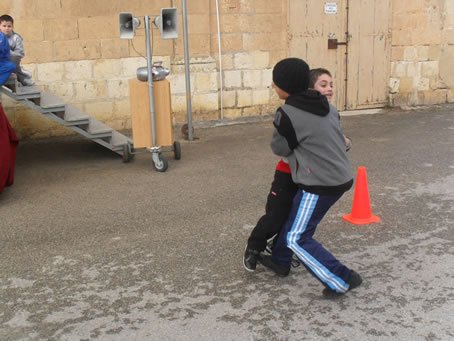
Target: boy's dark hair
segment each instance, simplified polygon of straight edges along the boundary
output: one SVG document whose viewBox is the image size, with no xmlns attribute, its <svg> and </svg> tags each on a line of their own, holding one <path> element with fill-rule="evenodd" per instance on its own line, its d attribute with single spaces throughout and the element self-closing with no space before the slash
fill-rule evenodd
<svg viewBox="0 0 454 341">
<path fill-rule="evenodd" d="M 5 14 L 1 16 L 0 17 L 0 23 L 3 22 L 12 22 L 10 23 L 14 24 L 14 19 L 9 15 Z"/>
<path fill-rule="evenodd" d="M 326 74 L 330 77 L 332 78 L 332 76 L 330 72 L 326 69 L 322 68 L 317 68 L 315 69 L 311 69 L 309 73 L 309 88 L 314 88 L 315 84 L 320 76 L 324 74 Z"/>
</svg>

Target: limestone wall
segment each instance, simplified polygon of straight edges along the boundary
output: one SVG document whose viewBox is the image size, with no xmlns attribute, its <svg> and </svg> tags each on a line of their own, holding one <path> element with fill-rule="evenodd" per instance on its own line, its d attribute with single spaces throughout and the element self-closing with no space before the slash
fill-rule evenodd
<svg viewBox="0 0 454 341">
<path fill-rule="evenodd" d="M 162 61 L 170 70 L 173 109 L 176 122 L 185 122 L 187 118 L 181 0 L 1 0 L 0 12 L 12 15 L 15 19 L 15 29 L 25 40 L 26 56 L 23 61 L 24 67 L 33 72 L 33 77 L 42 90 L 48 90 L 115 129 L 131 129 L 128 80 L 135 77 L 136 68 L 146 65 L 143 17 L 148 14 L 152 19 L 159 15 L 162 7 L 177 7 L 179 11 L 179 38 L 175 40 L 162 40 L 158 29 L 153 30 L 153 59 Z M 288 0 L 219 0 L 219 23 L 221 34 L 221 64 L 218 52 L 218 25 L 215 0 L 187 0 L 193 120 L 205 120 L 228 119 L 243 116 L 271 114 L 279 101 L 271 88 L 271 69 L 276 62 L 288 55 Z M 454 0 L 393 0 L 391 77 L 389 83 L 390 105 L 412 105 L 453 102 L 454 70 L 451 66 L 454 55 Z M 20 138 L 53 136 L 71 134 L 69 130 L 54 123 L 41 115 L 3 97 L 2 101 L 9 119 Z M 119 12 L 130 12 L 143 20 L 133 40 L 119 39 L 118 16 Z M 224 105 L 221 109 L 221 92 Z"/>
<path fill-rule="evenodd" d="M 392 105 L 423 105 L 453 102 L 454 76 L 454 70 L 452 66 L 454 59 L 454 1 L 450 0 L 393 0 L 392 49 L 392 59 L 390 85 L 390 101 Z"/>
<path fill-rule="evenodd" d="M 137 67 L 146 65 L 145 35 L 143 17 L 148 14 L 152 19 L 160 14 L 160 8 L 179 7 L 179 38 L 174 40 L 162 40 L 158 29 L 153 29 L 153 61 L 161 60 L 170 70 L 173 109 L 176 121 L 186 122 L 187 114 L 181 1 L 161 0 L 39 0 L 3 0 L 0 4 L 0 12 L 12 15 L 15 20 L 15 30 L 23 36 L 25 42 L 26 56 L 23 60 L 23 66 L 33 72 L 33 77 L 39 87 L 53 93 L 115 129 L 129 129 L 131 125 L 130 117 L 128 79 L 135 78 Z M 219 64 L 216 7 L 215 0 L 187 0 L 193 120 L 228 118 L 250 115 L 269 114 L 278 101 L 271 91 L 271 68 L 277 60 L 285 56 L 286 1 L 260 0 L 255 1 L 237 0 L 220 0 L 220 17 L 223 83 L 222 88 L 223 110 L 220 110 L 221 89 Z M 10 121 L 20 138 L 65 135 L 72 132 L 39 114 L 15 103 L 4 96 L 2 101 Z M 119 39 L 118 16 L 119 12 L 130 12 L 143 20 L 133 40 Z"/>
</svg>

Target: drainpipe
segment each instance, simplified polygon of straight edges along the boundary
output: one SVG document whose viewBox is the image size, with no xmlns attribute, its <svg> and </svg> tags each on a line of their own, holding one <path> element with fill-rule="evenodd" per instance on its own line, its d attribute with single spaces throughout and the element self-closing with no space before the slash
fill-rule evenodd
<svg viewBox="0 0 454 341">
<path fill-rule="evenodd" d="M 223 73 L 221 52 L 221 44 L 220 25 L 219 4 L 219 0 L 216 0 L 216 5 L 217 25 L 218 46 L 219 62 L 219 67 L 220 87 L 220 96 L 221 116 L 221 120 L 225 119 L 224 118 L 223 107 Z"/>
<path fill-rule="evenodd" d="M 350 9 L 349 4 L 349 0 L 346 0 L 346 12 L 347 10 L 346 17 L 346 24 L 347 26 L 345 34 L 346 47 L 345 54 L 345 76 L 344 93 L 345 91 L 344 100 L 344 110 L 347 110 L 348 90 L 348 44 L 350 36 L 349 33 L 349 11 Z"/>
<path fill-rule="evenodd" d="M 188 140 L 191 141 L 193 140 L 193 136 L 192 113 L 191 91 L 190 80 L 190 66 L 188 48 L 188 44 L 187 21 L 187 11 L 186 0 L 182 0 L 182 13 L 183 25 L 184 47 L 185 73 L 186 85 L 186 97 L 187 109 L 188 131 Z"/>
</svg>

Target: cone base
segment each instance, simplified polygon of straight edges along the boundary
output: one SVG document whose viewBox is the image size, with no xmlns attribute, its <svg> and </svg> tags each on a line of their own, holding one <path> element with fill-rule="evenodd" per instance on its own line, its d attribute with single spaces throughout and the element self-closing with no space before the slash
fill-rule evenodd
<svg viewBox="0 0 454 341">
<path fill-rule="evenodd" d="M 374 223 L 379 222 L 381 219 L 379 217 L 372 214 L 371 215 L 370 217 L 361 219 L 362 218 L 356 218 L 351 215 L 353 214 L 347 214 L 343 216 L 343 219 L 351 223 L 359 225 Z"/>
</svg>

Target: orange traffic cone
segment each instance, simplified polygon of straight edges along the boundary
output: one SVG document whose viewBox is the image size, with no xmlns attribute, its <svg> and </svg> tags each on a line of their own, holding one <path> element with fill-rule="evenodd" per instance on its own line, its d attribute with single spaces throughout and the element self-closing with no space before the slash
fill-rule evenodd
<svg viewBox="0 0 454 341">
<path fill-rule="evenodd" d="M 371 210 L 370 205 L 366 171 L 366 167 L 359 167 L 358 169 L 354 195 L 352 213 L 344 215 L 343 219 L 351 223 L 356 224 L 367 224 L 381 221 L 379 217 L 372 214 Z"/>
</svg>

